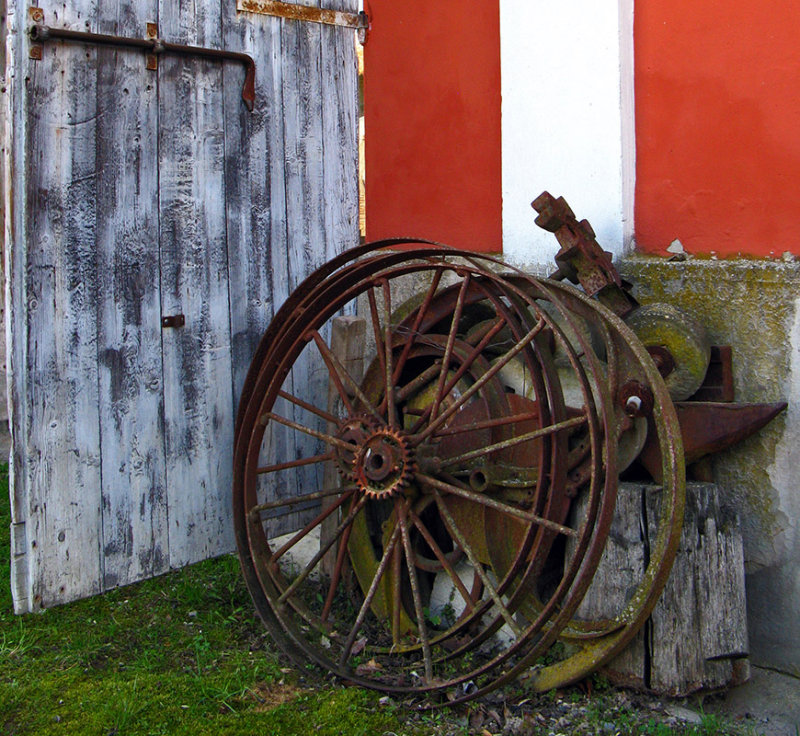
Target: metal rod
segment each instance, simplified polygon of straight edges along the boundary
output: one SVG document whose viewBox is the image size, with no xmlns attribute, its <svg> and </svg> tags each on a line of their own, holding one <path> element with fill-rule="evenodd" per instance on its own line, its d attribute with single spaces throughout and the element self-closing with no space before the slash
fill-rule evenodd
<svg viewBox="0 0 800 736">
<path fill-rule="evenodd" d="M 507 440 L 502 441 L 470 451 L 443 461 L 442 467 L 447 467 L 472 460 L 497 451 L 502 450 L 552 434 L 560 432 L 586 423 L 588 419 L 586 415 L 576 417 L 526 433 L 515 436 Z"/>
<path fill-rule="evenodd" d="M 573 529 L 549 520 L 538 515 L 527 512 L 489 497 L 452 484 L 443 482 L 422 473 L 416 473 L 415 476 L 419 483 L 432 487 L 437 496 L 439 490 L 462 497 L 477 503 L 521 519 L 529 523 L 539 525 L 558 533 L 573 537 L 578 537 L 578 533 Z"/>
<path fill-rule="evenodd" d="M 255 98 L 255 62 L 250 55 L 240 52 L 170 43 L 158 38 L 148 38 L 144 39 L 111 35 L 49 27 L 41 24 L 35 24 L 30 29 L 29 34 L 32 42 L 41 43 L 52 40 L 60 40 L 91 44 L 142 49 L 151 54 L 169 53 L 187 56 L 197 56 L 214 59 L 237 61 L 245 66 L 245 78 L 242 90 L 242 98 L 249 111 L 253 110 Z"/>
</svg>

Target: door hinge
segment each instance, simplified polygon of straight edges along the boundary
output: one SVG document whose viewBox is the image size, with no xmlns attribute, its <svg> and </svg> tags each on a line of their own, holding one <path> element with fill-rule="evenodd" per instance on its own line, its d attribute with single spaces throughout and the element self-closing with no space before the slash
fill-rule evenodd
<svg viewBox="0 0 800 736">
<path fill-rule="evenodd" d="M 303 21 L 349 28 L 357 30 L 359 40 L 363 45 L 366 41 L 369 21 L 368 15 L 363 11 L 357 13 L 327 9 L 317 7 L 301 5 L 280 0 L 237 0 L 237 10 L 273 16 L 292 20 Z"/>
</svg>

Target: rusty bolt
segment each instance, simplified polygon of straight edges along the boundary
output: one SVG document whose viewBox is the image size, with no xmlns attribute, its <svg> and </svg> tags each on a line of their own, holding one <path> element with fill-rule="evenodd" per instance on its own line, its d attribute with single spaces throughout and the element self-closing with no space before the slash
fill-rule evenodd
<svg viewBox="0 0 800 736">
<path fill-rule="evenodd" d="M 652 411 L 653 407 L 653 394 L 649 387 L 637 381 L 629 381 L 620 388 L 618 396 L 618 400 L 624 411 L 628 416 L 635 417 L 640 417 L 649 415 Z"/>
</svg>

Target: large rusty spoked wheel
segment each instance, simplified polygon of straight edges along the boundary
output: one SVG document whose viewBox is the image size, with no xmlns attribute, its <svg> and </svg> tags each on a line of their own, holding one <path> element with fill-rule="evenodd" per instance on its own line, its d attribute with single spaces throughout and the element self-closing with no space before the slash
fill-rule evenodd
<svg viewBox="0 0 800 736">
<path fill-rule="evenodd" d="M 449 690 L 450 700 L 474 697 L 520 674 L 547 652 L 563 630 L 593 637 L 592 653 L 610 657 L 646 618 L 671 564 L 682 505 L 678 424 L 662 380 L 646 352 L 617 317 L 571 288 L 518 274 L 500 276 L 494 260 L 433 246 L 400 253 L 366 247 L 339 258 L 310 277 L 279 312 L 262 341 L 248 375 L 237 419 L 234 478 L 234 521 L 243 570 L 258 611 L 278 643 L 295 659 L 320 665 L 348 681 L 391 692 L 420 693 Z M 613 515 L 621 447 L 635 442 L 643 421 L 650 421 L 660 440 L 664 470 L 663 538 L 658 559 L 618 620 L 590 626 L 572 620 L 597 566 Z M 330 321 L 343 310 L 355 309 L 366 317 L 369 362 L 363 377 L 353 377 L 329 347 Z M 537 672 L 576 679 L 586 673 L 584 646 L 560 661 Z M 578 519 L 570 508 L 580 496 L 583 512 Z M 336 387 L 337 401 L 327 401 L 328 384 Z"/>
</svg>

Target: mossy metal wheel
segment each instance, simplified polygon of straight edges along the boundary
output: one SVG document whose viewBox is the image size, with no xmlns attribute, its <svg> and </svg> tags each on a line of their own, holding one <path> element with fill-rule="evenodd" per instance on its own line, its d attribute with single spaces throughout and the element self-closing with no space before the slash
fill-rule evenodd
<svg viewBox="0 0 800 736">
<path fill-rule="evenodd" d="M 663 382 L 645 350 L 619 319 L 572 288 L 514 273 L 499 276 L 497 261 L 427 244 L 412 251 L 392 252 L 375 245 L 341 257 L 309 278 L 276 316 L 258 350 L 246 382 L 237 419 L 234 478 L 234 522 L 243 570 L 257 609 L 278 643 L 295 659 L 316 664 L 349 681 L 390 692 L 431 693 L 448 690 L 450 699 L 465 699 L 487 691 L 528 669 L 569 626 L 599 561 L 614 509 L 617 481 L 617 445 L 631 423 L 619 401 L 619 386 L 636 384 L 656 399 L 651 413 L 663 448 L 666 507 L 661 560 L 633 599 L 634 614 L 617 624 L 614 635 L 632 636 L 659 591 L 664 569 L 670 566 L 681 507 L 682 469 L 676 463 L 677 422 Z M 327 345 L 331 320 L 345 308 L 365 315 L 372 354 L 364 377 L 353 378 Z M 571 522 L 569 505 L 579 493 L 586 499 L 586 518 Z M 298 508 L 298 531 L 280 537 L 280 520 Z M 585 671 L 580 652 L 549 673 Z M 512 368 L 525 374 L 525 394 L 518 393 L 508 380 Z M 318 531 L 326 520 L 335 520 L 333 533 L 319 547 Z M 325 399 L 328 383 L 336 388 L 338 400 L 332 410 Z M 408 301 L 409 284 L 423 296 Z M 336 467 L 334 483 L 325 467 Z"/>
</svg>

